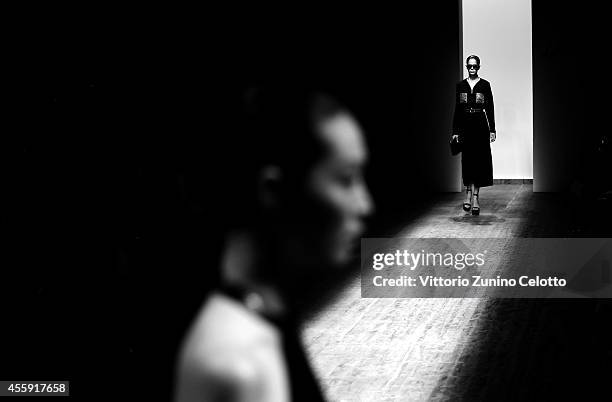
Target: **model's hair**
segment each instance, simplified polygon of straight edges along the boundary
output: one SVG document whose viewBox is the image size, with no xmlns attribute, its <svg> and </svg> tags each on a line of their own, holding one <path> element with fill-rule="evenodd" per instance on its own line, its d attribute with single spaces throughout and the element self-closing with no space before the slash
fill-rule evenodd
<svg viewBox="0 0 612 402">
<path fill-rule="evenodd" d="M 466 58 L 466 65 L 469 64 L 469 60 L 472 59 L 476 60 L 477 64 L 480 65 L 480 58 L 476 55 L 471 55 Z"/>
</svg>

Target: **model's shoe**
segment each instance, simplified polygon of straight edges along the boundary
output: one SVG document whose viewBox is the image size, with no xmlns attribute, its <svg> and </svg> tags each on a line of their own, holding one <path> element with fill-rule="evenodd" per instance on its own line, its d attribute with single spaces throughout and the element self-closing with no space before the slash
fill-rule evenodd
<svg viewBox="0 0 612 402">
<path fill-rule="evenodd" d="M 472 208 L 471 203 L 467 202 L 464 202 L 463 205 L 463 210 L 467 212 L 469 212 L 471 209 Z M 466 190 L 466 194 L 472 191 L 471 188 L 470 190 Z M 470 197 L 470 201 L 471 199 L 473 197 Z"/>
<path fill-rule="evenodd" d="M 480 207 L 478 206 L 473 206 L 471 210 L 473 216 L 474 215 L 479 215 L 480 209 Z M 480 194 L 473 194 L 473 197 L 479 198 L 478 195 Z"/>
</svg>

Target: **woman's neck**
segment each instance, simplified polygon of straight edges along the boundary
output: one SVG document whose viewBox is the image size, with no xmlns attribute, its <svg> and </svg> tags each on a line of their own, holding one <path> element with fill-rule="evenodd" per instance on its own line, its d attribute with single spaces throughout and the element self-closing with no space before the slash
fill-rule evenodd
<svg viewBox="0 0 612 402">
<path fill-rule="evenodd" d="M 474 81 L 478 80 L 480 77 L 477 75 L 473 76 L 475 77 L 468 77 L 469 80 Z"/>
<path fill-rule="evenodd" d="M 287 306 L 278 285 L 271 279 L 262 275 L 265 269 L 269 270 L 273 267 L 265 267 L 266 262 L 270 263 L 263 246 L 257 240 L 257 236 L 247 231 L 231 233 L 227 238 L 225 250 L 221 264 L 222 280 L 225 285 L 243 288 L 254 303 L 249 307 L 249 300 L 245 300 L 248 307 L 260 313 L 271 315 L 285 314 Z"/>
</svg>

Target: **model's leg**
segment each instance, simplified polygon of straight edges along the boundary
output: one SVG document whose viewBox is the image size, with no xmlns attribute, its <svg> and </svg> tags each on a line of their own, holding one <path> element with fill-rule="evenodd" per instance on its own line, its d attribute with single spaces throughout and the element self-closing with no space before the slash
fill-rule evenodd
<svg viewBox="0 0 612 402">
<path fill-rule="evenodd" d="M 472 192 L 473 184 L 469 184 L 471 185 L 466 186 L 466 197 L 463 206 L 464 211 L 470 211 L 472 204 Z"/>
<path fill-rule="evenodd" d="M 479 201 L 479 187 L 473 185 L 473 195 L 472 210 L 472 214 L 474 215 L 478 215 L 480 210 Z"/>
</svg>

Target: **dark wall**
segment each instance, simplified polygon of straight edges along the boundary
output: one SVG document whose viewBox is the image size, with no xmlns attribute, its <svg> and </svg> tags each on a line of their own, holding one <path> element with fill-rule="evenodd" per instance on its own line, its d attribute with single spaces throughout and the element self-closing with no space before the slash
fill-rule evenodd
<svg viewBox="0 0 612 402">
<path fill-rule="evenodd" d="M 369 172 L 370 185 L 380 212 L 392 216 L 420 192 L 426 194 L 432 191 L 457 191 L 460 180 L 460 158 L 450 156 L 447 143 L 451 132 L 455 83 L 461 79 L 457 66 L 461 59 L 459 1 L 444 7 L 433 5 L 412 6 L 411 11 L 387 10 L 383 13 L 374 11 L 366 16 L 331 19 L 313 29 L 308 23 L 290 29 L 300 32 L 289 36 L 289 40 L 277 31 L 260 35 L 255 27 L 233 47 L 224 47 L 220 52 L 224 55 L 219 64 L 225 88 L 250 79 L 263 82 L 280 80 L 321 83 L 333 89 L 354 111 L 366 131 L 371 153 Z"/>
<path fill-rule="evenodd" d="M 610 87 L 608 54 L 609 43 L 608 24 L 603 5 L 593 1 L 578 4 L 571 4 L 534 1 L 532 5 L 534 101 L 534 191 L 567 191 L 576 187 L 595 188 L 607 175 L 598 165 L 597 144 L 607 129 L 605 119 L 609 110 L 608 96 Z"/>
<path fill-rule="evenodd" d="M 458 162 L 448 151 L 459 50 L 459 7 L 455 2 L 445 7 L 425 5 L 416 10 L 396 10 L 300 22 L 298 15 L 277 24 L 254 18 L 228 18 L 209 24 L 160 23 L 146 29 L 118 33 L 107 25 L 87 27 L 88 23 L 63 35 L 39 35 L 28 57 L 19 58 L 18 74 L 12 75 L 10 95 L 19 123 L 10 139 L 12 153 L 8 159 L 7 223 L 13 233 L 4 283 L 14 284 L 2 294 L 3 311 L 14 317 L 12 329 L 2 333 L 3 345 L 15 345 L 3 355 L 2 378 L 73 378 L 73 393 L 81 396 L 99 388 L 95 379 L 114 376 L 123 392 L 135 391 L 133 384 L 157 384 L 155 395 L 168 393 L 177 340 L 214 281 L 225 213 L 224 189 L 233 184 L 225 180 L 234 163 L 232 150 L 243 144 L 232 142 L 232 111 L 247 85 L 271 82 L 310 82 L 330 88 L 352 108 L 366 130 L 372 159 L 367 174 L 378 212 L 372 224 L 382 234 L 411 204 L 431 190 L 447 189 L 458 177 Z M 199 191 L 191 192 L 195 178 L 200 181 Z"/>
</svg>

